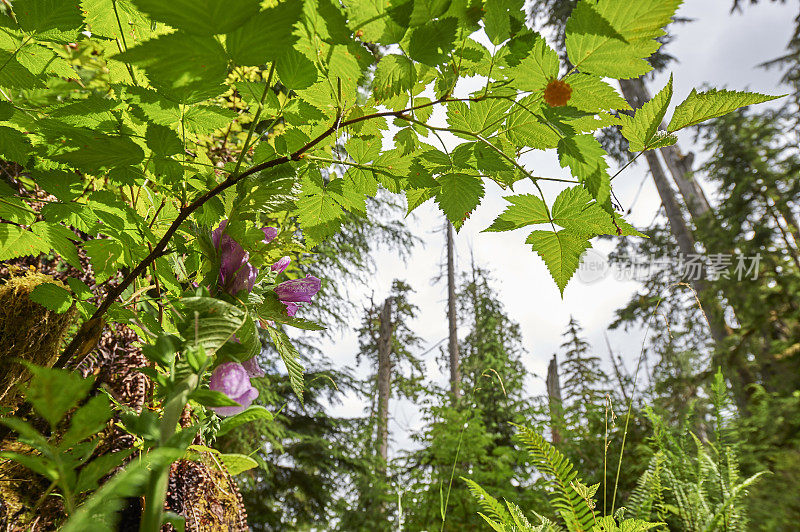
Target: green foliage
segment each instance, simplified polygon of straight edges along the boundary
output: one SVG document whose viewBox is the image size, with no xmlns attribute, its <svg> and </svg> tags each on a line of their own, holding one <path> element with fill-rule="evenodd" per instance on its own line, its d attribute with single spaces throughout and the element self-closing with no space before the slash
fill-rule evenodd
<svg viewBox="0 0 800 532">
<path fill-rule="evenodd" d="M 72 515 L 84 493 L 97 489 L 100 479 L 122 463 L 133 451 L 127 450 L 98 456 L 94 453 L 100 441 L 96 436 L 106 425 L 112 415 L 109 398 L 102 394 L 84 401 L 92 385 L 92 379 L 83 379 L 75 373 L 27 365 L 33 376 L 25 395 L 38 414 L 48 421 L 52 432 L 50 436 L 43 435 L 29 423 L 19 418 L 9 417 L 0 421 L 18 434 L 18 442 L 36 452 L 16 451 L 0 451 L 0 458 L 12 460 L 49 480 L 62 497 L 66 513 Z M 37 508 L 49 493 L 49 489 L 37 504 Z M 54 430 L 62 426 L 66 429 L 59 433 Z M 71 415 L 64 419 L 71 410 Z"/>
<path fill-rule="evenodd" d="M 562 520 L 570 532 L 590 531 L 595 532 L 629 532 L 650 530 L 664 524 L 648 522 L 637 518 L 625 518 L 623 508 L 613 516 L 598 516 L 594 510 L 595 506 L 594 496 L 600 484 L 589 486 L 582 484 L 570 461 L 536 432 L 522 426 L 517 426 L 519 440 L 525 447 L 532 459 L 533 465 L 546 476 L 549 490 L 548 495 L 552 506 L 559 511 Z M 507 500 L 505 507 L 475 482 L 465 478 L 470 490 L 486 514 L 478 513 L 496 532 L 549 532 L 564 530 L 552 521 L 533 512 L 540 524 L 533 527 L 516 504 Z"/>
</svg>

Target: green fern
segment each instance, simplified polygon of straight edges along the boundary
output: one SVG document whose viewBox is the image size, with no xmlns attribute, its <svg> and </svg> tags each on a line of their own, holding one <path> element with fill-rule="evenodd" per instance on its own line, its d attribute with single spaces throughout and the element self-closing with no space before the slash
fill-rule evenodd
<svg viewBox="0 0 800 532">
<path fill-rule="evenodd" d="M 519 432 L 516 437 L 521 442 L 528 452 L 534 464 L 546 477 L 553 490 L 551 494 L 551 503 L 560 513 L 571 530 L 589 531 L 596 522 L 594 511 L 573 485 L 580 482 L 578 474 L 569 460 L 538 433 L 528 428 L 521 426 L 517 426 Z"/>
</svg>

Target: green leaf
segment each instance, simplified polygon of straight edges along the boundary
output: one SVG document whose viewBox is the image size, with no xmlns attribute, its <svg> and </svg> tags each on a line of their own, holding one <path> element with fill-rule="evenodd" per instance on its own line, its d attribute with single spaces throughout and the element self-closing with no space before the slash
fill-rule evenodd
<svg viewBox="0 0 800 532">
<path fill-rule="evenodd" d="M 263 301 L 258 307 L 257 311 L 260 318 L 264 320 L 285 324 L 294 327 L 306 330 L 325 330 L 325 327 L 315 322 L 298 317 L 288 316 L 285 304 L 280 301 L 274 293 L 270 292 L 263 295 Z"/>
<path fill-rule="evenodd" d="M 267 330 L 278 352 L 286 366 L 289 376 L 290 384 L 297 397 L 302 403 L 303 399 L 304 384 L 303 379 L 304 367 L 298 362 L 299 354 L 284 331 L 273 327 L 267 327 Z"/>
<path fill-rule="evenodd" d="M 214 37 L 179 33 L 172 33 L 149 40 L 113 57 L 117 61 L 128 62 L 144 69 L 152 86 L 169 98 L 186 104 L 197 103 L 219 95 L 227 89 L 223 84 L 228 72 L 228 59 L 224 48 Z"/>
<path fill-rule="evenodd" d="M 79 31 L 83 24 L 83 20 L 77 2 L 58 0 L 26 0 L 19 2 L 14 2 L 13 9 L 20 27 L 27 32 L 35 33 L 38 40 L 50 40 L 56 42 L 65 43 L 77 40 Z"/>
<path fill-rule="evenodd" d="M 721 90 L 712 90 L 698 93 L 694 88 L 685 101 L 677 106 L 667 129 L 671 133 L 679 130 L 728 113 L 736 109 L 777 99 L 782 97 L 756 93 Z"/>
<path fill-rule="evenodd" d="M 328 191 L 328 187 L 323 184 L 320 172 L 309 173 L 303 180 L 302 185 L 303 195 L 297 203 L 298 218 L 305 237 L 309 240 L 309 244 L 313 246 L 332 235 L 337 231 L 344 216 L 344 212 L 335 199 Z"/>
<path fill-rule="evenodd" d="M 84 532 L 88 530 L 95 532 L 110 532 L 117 530 L 116 523 L 119 517 L 118 513 L 126 498 L 140 495 L 143 490 L 153 471 L 158 471 L 168 467 L 170 463 L 181 458 L 184 453 L 182 449 L 166 448 L 159 448 L 142 455 L 140 459 L 131 461 L 126 467 L 104 484 L 70 516 L 69 520 L 61 527 L 61 532 Z"/>
<path fill-rule="evenodd" d="M 535 224 L 549 223 L 549 218 L 547 208 L 543 200 L 536 196 L 529 194 L 506 196 L 504 199 L 508 200 L 511 205 L 505 208 L 507 209 L 495 219 L 491 226 L 483 231 L 490 232 L 508 231 Z"/>
<path fill-rule="evenodd" d="M 639 0 L 632 2 L 617 0 L 581 0 L 577 4 L 566 24 L 566 48 L 570 60 L 579 71 L 619 79 L 635 78 L 648 72 L 653 68 L 645 59 L 656 52 L 661 45 L 656 39 L 665 35 L 663 27 L 670 23 L 671 19 L 682 0 Z"/>
<path fill-rule="evenodd" d="M 154 33 L 152 21 L 135 7 L 131 0 L 81 0 L 81 7 L 84 12 L 85 20 L 93 36 L 99 36 L 121 40 L 120 28 L 124 28 L 126 40 L 129 45 L 150 38 Z"/>
<path fill-rule="evenodd" d="M 455 43 L 457 27 L 457 21 L 452 18 L 447 18 L 436 21 L 430 21 L 413 29 L 411 33 L 408 49 L 408 56 L 417 61 L 432 66 L 436 66 L 443 63 L 449 59 Z"/>
<path fill-rule="evenodd" d="M 37 413 L 49 422 L 50 426 L 54 428 L 69 410 L 78 404 L 90 391 L 94 378 L 83 379 L 79 374 L 65 370 L 39 367 L 26 362 L 25 364 L 34 376 L 26 390 L 26 398 L 33 406 Z"/>
<path fill-rule="evenodd" d="M 474 102 L 448 102 L 447 107 L 447 121 L 451 128 L 458 129 L 485 136 L 491 135 L 498 130 L 509 109 L 511 102 L 501 99 L 492 98 Z M 467 135 L 457 132 L 452 132 L 456 136 L 474 141 L 474 135 Z"/>
<path fill-rule="evenodd" d="M 244 320 L 245 312 L 240 308 L 219 299 L 207 297 L 189 297 L 181 299 L 181 303 L 185 309 L 184 321 L 181 327 L 181 335 L 192 345 L 202 346 L 206 353 L 211 356 L 230 339 L 241 326 Z"/>
<path fill-rule="evenodd" d="M 505 71 L 506 76 L 511 78 L 514 87 L 519 90 L 536 92 L 544 90 L 550 80 L 558 77 L 559 69 L 559 61 L 557 53 L 546 43 L 543 37 L 539 36 L 536 40 L 530 53 L 517 65 Z"/>
<path fill-rule="evenodd" d="M 552 209 L 553 222 L 574 233 L 592 236 L 597 235 L 645 236 L 636 230 L 615 213 L 610 213 L 605 210 L 594 200 L 589 192 L 584 187 L 579 186 L 566 189 L 559 194 L 554 203 Z"/>
<path fill-rule="evenodd" d="M 0 126 L 0 155 L 3 159 L 25 165 L 32 152 L 32 146 L 30 141 L 26 135 L 20 131 L 6 126 Z"/>
<path fill-rule="evenodd" d="M 562 296 L 566 285 L 579 266 L 580 258 L 584 251 L 590 247 L 589 238 L 584 234 L 565 229 L 557 232 L 536 230 L 530 234 L 526 242 L 532 245 L 533 250 L 543 259 Z"/>
<path fill-rule="evenodd" d="M 291 89 L 298 90 L 308 88 L 316 82 L 318 77 L 318 73 L 316 67 L 313 62 L 300 52 L 293 48 L 289 48 L 276 63 L 276 70 L 282 83 Z"/>
<path fill-rule="evenodd" d="M 220 428 L 216 432 L 217 436 L 222 436 L 237 427 L 244 424 L 261 419 L 268 421 L 273 421 L 273 414 L 262 406 L 257 405 L 253 405 L 238 414 L 230 417 L 224 418 L 220 424 Z"/>
<path fill-rule="evenodd" d="M 155 153 L 161 156 L 167 156 L 181 153 L 183 150 L 183 144 L 176 131 L 170 128 L 156 124 L 148 124 L 145 138 L 147 146 Z"/>
<path fill-rule="evenodd" d="M 573 73 L 563 80 L 572 87 L 572 94 L 568 104 L 584 112 L 597 112 L 603 110 L 631 110 L 629 103 L 610 85 L 599 77 L 581 73 Z"/>
<path fill-rule="evenodd" d="M 74 444 L 99 433 L 106 425 L 112 414 L 108 397 L 103 393 L 92 398 L 84 405 L 76 411 L 71 420 L 69 429 L 64 435 L 59 445 L 62 449 L 71 447 Z"/>
<path fill-rule="evenodd" d="M 405 93 L 411 89 L 416 82 L 416 71 L 413 62 L 405 56 L 394 54 L 387 54 L 381 58 L 376 68 L 373 86 L 373 91 L 374 97 L 378 100 L 383 100 L 399 94 Z"/>
<path fill-rule="evenodd" d="M 124 166 L 132 166 L 141 162 L 144 158 L 144 153 L 141 147 L 127 137 L 115 137 L 104 135 L 96 135 L 82 140 L 77 150 L 63 153 L 53 157 L 54 160 L 68 164 L 76 168 L 92 173 L 107 169 Z"/>
<path fill-rule="evenodd" d="M 99 480 L 110 473 L 113 469 L 119 466 L 133 453 L 133 449 L 126 449 L 121 451 L 100 455 L 81 468 L 75 487 L 75 493 L 81 493 L 97 489 Z"/>
<path fill-rule="evenodd" d="M 216 0 L 173 0 L 166 2 L 159 0 L 133 0 L 137 7 L 143 12 L 148 14 L 153 20 L 163 22 L 175 28 L 191 34 L 210 35 L 231 32 L 258 13 L 260 4 L 259 0 L 227 0 L 223 2 Z"/>
<path fill-rule="evenodd" d="M 58 470 L 52 462 L 39 455 L 31 455 L 8 451 L 1 451 L 0 458 L 5 459 L 12 460 L 32 471 L 39 474 L 48 479 L 54 480 L 59 478 Z"/>
<path fill-rule="evenodd" d="M 237 64 L 257 66 L 272 61 L 276 61 L 294 45 L 298 39 L 294 33 L 294 25 L 300 20 L 303 4 L 299 2 L 288 1 L 271 8 L 262 11 L 252 17 L 243 25 L 226 36 L 225 46 L 231 59 Z"/>
<path fill-rule="evenodd" d="M 229 474 L 233 476 L 237 475 L 245 471 L 258 467 L 258 462 L 249 456 L 241 454 L 232 453 L 230 454 L 221 454 L 220 458 L 227 469 Z"/>
<path fill-rule="evenodd" d="M 630 144 L 630 151 L 635 152 L 650 149 L 656 145 L 669 145 L 664 143 L 674 138 L 673 145 L 678 139 L 674 137 L 666 137 L 659 133 L 658 129 L 662 122 L 673 93 L 672 75 L 668 83 L 658 94 L 636 111 L 634 116 L 620 115 L 622 126 L 621 132 Z"/>
<path fill-rule="evenodd" d="M 522 10 L 524 4 L 523 0 L 486 0 L 484 7 L 484 28 L 487 35 L 492 44 L 497 45 L 508 39 L 514 31 L 519 30 L 524 20 L 524 14 Z"/>
<path fill-rule="evenodd" d="M 453 225 L 458 231 L 471 213 L 478 205 L 484 194 L 484 187 L 481 179 L 470 175 L 458 173 L 448 173 L 441 176 L 437 179 L 440 186 L 436 193 L 436 201 L 442 211 Z"/>
<path fill-rule="evenodd" d="M 604 157 L 607 153 L 593 135 L 578 135 L 562 138 L 558 144 L 558 155 L 561 166 L 570 168 L 574 176 L 580 180 L 592 194 L 599 204 L 612 213 L 610 198 L 610 177 L 607 171 L 608 165 Z"/>
<path fill-rule="evenodd" d="M 509 113 L 503 131 L 510 142 L 519 147 L 530 147 L 543 150 L 556 147 L 561 137 L 553 128 L 546 123 L 542 117 L 532 113 L 541 107 L 540 102 L 531 108 L 532 102 L 528 101 L 524 108 L 518 105 L 513 107 Z"/>
<path fill-rule="evenodd" d="M 300 188 L 294 169 L 291 165 L 281 165 L 274 168 L 263 171 L 240 182 L 237 187 L 241 195 L 236 201 L 234 209 L 243 219 L 256 218 L 261 214 L 270 214 L 281 211 L 292 210 L 299 196 Z"/>
<path fill-rule="evenodd" d="M 189 398 L 206 407 L 231 407 L 242 406 L 223 392 L 201 388 L 193 391 L 189 397 Z"/>
<path fill-rule="evenodd" d="M 73 301 L 72 297 L 69 291 L 63 287 L 52 283 L 42 283 L 34 288 L 30 295 L 31 300 L 32 300 L 48 309 L 62 314 L 71 308 Z"/>
</svg>

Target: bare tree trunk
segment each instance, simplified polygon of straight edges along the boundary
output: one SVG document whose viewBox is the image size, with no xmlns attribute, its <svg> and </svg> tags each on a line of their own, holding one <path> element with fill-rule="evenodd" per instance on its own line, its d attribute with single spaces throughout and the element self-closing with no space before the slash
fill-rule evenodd
<svg viewBox="0 0 800 532">
<path fill-rule="evenodd" d="M 378 360 L 378 446 L 381 462 L 382 474 L 386 473 L 385 469 L 388 458 L 388 417 L 392 367 L 391 358 L 393 329 L 392 316 L 392 298 L 388 297 L 385 301 L 379 316 Z"/>
<path fill-rule="evenodd" d="M 548 366 L 546 384 L 551 423 L 551 439 L 553 444 L 558 444 L 563 440 L 559 428 L 563 426 L 563 411 L 560 381 L 558 371 L 557 356 L 554 354 Z"/>
<path fill-rule="evenodd" d="M 453 229 L 452 224 L 448 221 L 447 226 L 447 271 L 448 293 L 448 310 L 449 342 L 448 346 L 450 366 L 450 376 L 451 392 L 456 403 L 461 395 L 460 385 L 461 383 L 459 350 L 457 334 L 456 305 L 454 261 L 454 246 Z"/>
</svg>

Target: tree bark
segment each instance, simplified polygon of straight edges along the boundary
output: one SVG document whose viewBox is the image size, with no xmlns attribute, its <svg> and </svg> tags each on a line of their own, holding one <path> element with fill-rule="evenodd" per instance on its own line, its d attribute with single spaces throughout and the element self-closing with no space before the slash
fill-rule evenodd
<svg viewBox="0 0 800 532">
<path fill-rule="evenodd" d="M 392 298 L 388 297 L 385 301 L 379 316 L 378 359 L 378 449 L 381 463 L 382 472 L 385 476 L 388 457 L 388 446 L 389 440 L 388 433 L 389 401 L 391 389 L 391 371 L 392 367 L 391 358 L 393 329 L 392 316 Z"/>
<path fill-rule="evenodd" d="M 450 378 L 451 392 L 456 403 L 460 399 L 461 393 L 460 387 L 461 383 L 459 350 L 457 334 L 456 298 L 455 287 L 454 254 L 454 245 L 453 228 L 452 224 L 448 221 L 446 230 L 447 234 L 447 272 L 448 294 L 448 313 L 449 339 L 448 347 L 450 366 Z"/>
<path fill-rule="evenodd" d="M 562 436 L 559 429 L 564 425 L 561 389 L 558 369 L 557 356 L 554 354 L 548 366 L 546 384 L 551 424 L 551 440 L 553 444 L 559 444 L 562 440 Z"/>
</svg>

